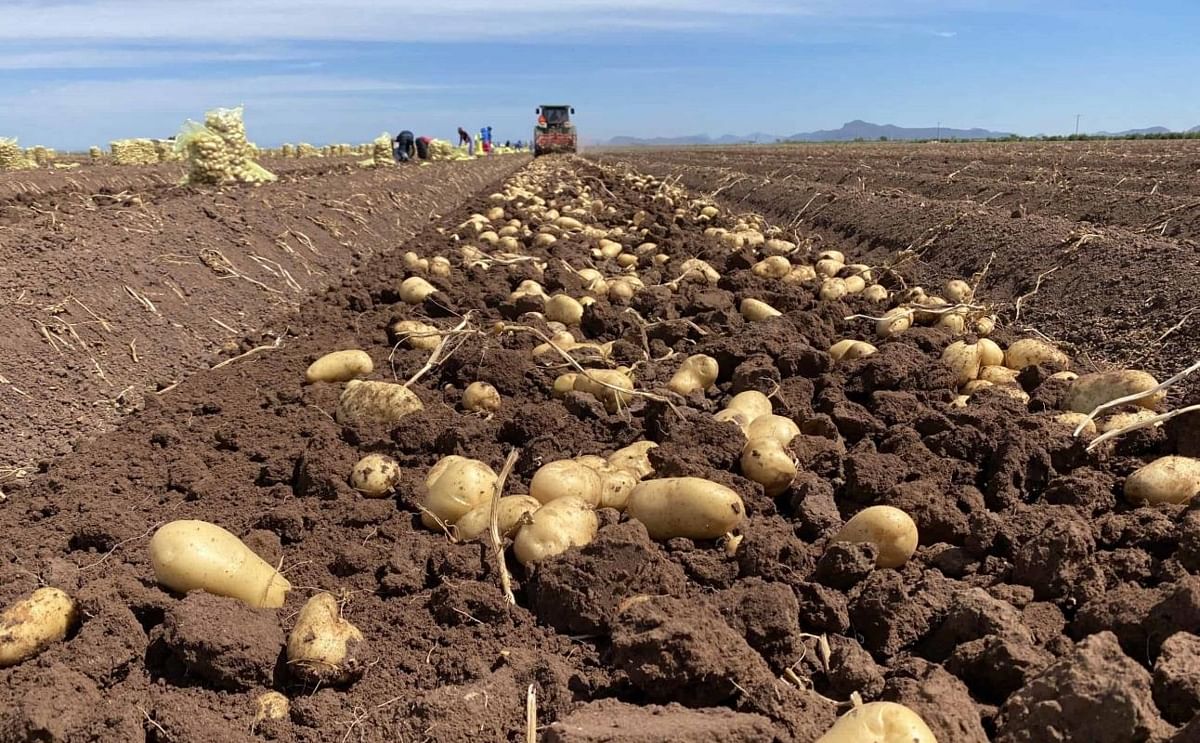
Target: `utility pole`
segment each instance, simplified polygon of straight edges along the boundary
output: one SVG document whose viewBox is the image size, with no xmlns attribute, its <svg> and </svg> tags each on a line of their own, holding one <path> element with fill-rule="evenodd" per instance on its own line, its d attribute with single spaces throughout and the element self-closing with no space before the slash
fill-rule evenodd
<svg viewBox="0 0 1200 743">
<path fill-rule="evenodd" d="M 1075 120 L 1075 135 L 1079 135 L 1079 124 L 1081 115 L 1076 113 Z"/>
<path fill-rule="evenodd" d="M 937 135 L 936 139 L 940 142 L 940 134 L 941 124 L 940 119 L 937 123 Z"/>
</svg>

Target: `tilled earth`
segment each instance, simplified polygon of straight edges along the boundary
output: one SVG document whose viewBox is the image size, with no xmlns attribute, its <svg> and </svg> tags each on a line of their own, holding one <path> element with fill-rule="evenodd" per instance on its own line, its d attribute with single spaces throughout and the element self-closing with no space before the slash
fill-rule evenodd
<svg viewBox="0 0 1200 743">
<path fill-rule="evenodd" d="M 951 336 L 922 326 L 880 343 L 877 355 L 834 365 L 825 349 L 842 337 L 870 338 L 871 323 L 843 317 L 873 310 L 862 300 L 818 302 L 813 284 L 786 285 L 750 272 L 756 257 L 707 237 L 690 204 L 681 217 L 660 188 L 638 189 L 621 172 L 572 158 L 532 165 L 569 196 L 586 189 L 615 211 L 595 220 L 599 226 L 625 225 L 642 211 L 647 239 L 673 258 L 663 267 L 644 257 L 637 271 L 647 287 L 626 304 L 599 299 L 583 315 L 581 336 L 613 345 L 613 361 L 635 367 L 638 389 L 660 393 L 684 356 L 704 352 L 720 362 L 717 388 L 668 403 L 640 395 L 618 413 L 579 393 L 551 397 L 558 368 L 532 360 L 536 334 L 488 332 L 498 320 L 546 330 L 510 293 L 522 279 L 539 278 L 549 293 L 586 294 L 573 268 L 618 269 L 591 256 L 594 242 L 579 235 L 524 252 L 548 261 L 540 278 L 528 262 L 462 266 L 452 228 L 494 204 L 484 192 L 419 233 L 404 246 L 424 256 L 454 255 L 450 278 L 426 276 L 441 290 L 419 306 L 400 303 L 397 286 L 408 274 L 396 253 L 378 256 L 299 309 L 281 343 L 153 395 L 120 429 L 86 443 L 0 502 L 0 605 L 45 584 L 62 588 L 82 602 L 83 622 L 64 642 L 0 674 L 0 741 L 525 741 L 527 689 L 533 686 L 544 741 L 813 741 L 852 699 L 898 701 L 919 712 L 942 741 L 1200 741 L 1200 539 L 1200 510 L 1186 506 L 1132 507 L 1120 496 L 1124 477 L 1156 455 L 1200 453 L 1200 428 L 1194 415 L 1131 434 L 1093 453 L 1048 415 L 1064 390 L 1042 367 L 1021 374 L 1030 404 L 984 390 L 964 409 L 952 408 L 954 380 L 938 359 Z M 519 605 L 505 604 L 492 552 L 421 528 L 417 505 L 426 470 L 443 455 L 462 454 L 498 467 L 514 447 L 521 451 L 505 491 L 524 493 L 533 472 L 547 461 L 614 450 L 640 439 L 654 440 L 657 476 L 696 475 L 739 492 L 748 510 L 739 547 L 678 539 L 655 544 L 641 525 L 604 509 L 596 541 L 526 570 L 509 560 Z M 281 610 L 250 610 L 233 599 L 168 593 L 154 583 L 145 544 L 158 524 L 185 518 L 207 519 L 231 531 L 284 572 L 295 587 Z M 414 384 L 426 408 L 393 427 L 342 427 L 331 418 L 341 385 L 302 385 L 305 366 L 334 348 L 364 348 L 376 363 L 373 378 L 407 380 L 430 356 L 395 344 L 387 329 L 397 319 L 421 319 L 447 329 L 469 327 L 455 353 Z M 283 642 L 303 601 L 318 590 L 334 592 L 368 641 L 367 671 L 349 686 L 316 688 L 297 682 L 282 659 Z M 759 389 L 803 431 L 791 444 L 801 475 L 774 499 L 739 474 L 740 434 L 712 418 L 732 394 Z M 920 525 L 921 549 L 901 569 L 876 569 L 872 548 L 828 543 L 849 516 L 874 503 L 904 508 Z M 352 464 L 368 452 L 388 453 L 405 468 L 395 498 L 363 499 L 345 481 Z M 502 410 L 487 418 L 461 411 L 461 392 L 476 379 L 492 383 L 504 397 Z M 288 717 L 254 726 L 254 698 L 272 688 L 291 698 Z M 722 275 L 719 283 L 664 286 L 692 256 L 706 260 Z M 748 324 L 736 309 L 745 296 L 766 300 L 784 315 Z M 1018 336 L 1002 327 L 993 335 L 1002 345 Z"/>
</svg>

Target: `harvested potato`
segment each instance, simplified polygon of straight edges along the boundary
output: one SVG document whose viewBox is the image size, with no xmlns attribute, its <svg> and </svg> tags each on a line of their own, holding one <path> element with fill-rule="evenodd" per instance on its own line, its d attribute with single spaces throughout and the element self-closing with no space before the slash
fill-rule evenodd
<svg viewBox="0 0 1200 743">
<path fill-rule="evenodd" d="M 763 253 L 770 256 L 781 256 L 790 254 L 796 251 L 797 247 L 796 243 L 787 240 L 776 238 L 766 239 L 763 245 Z"/>
<path fill-rule="evenodd" d="M 649 459 L 648 453 L 650 449 L 656 448 L 657 444 L 651 441 L 640 441 L 618 450 L 607 458 L 607 464 L 612 467 L 633 473 L 639 480 L 654 474 L 654 469 Z"/>
<path fill-rule="evenodd" d="M 1068 426 L 1072 431 L 1078 427 L 1081 423 L 1085 424 L 1082 432 L 1090 435 L 1094 435 L 1098 432 L 1095 422 L 1088 418 L 1087 414 L 1074 412 L 1063 412 L 1053 416 L 1053 420 Z"/>
<path fill-rule="evenodd" d="M 991 387 L 998 393 L 1012 398 L 1024 404 L 1030 403 L 1030 397 L 1022 388 L 1015 384 L 996 384 Z"/>
<path fill-rule="evenodd" d="M 767 320 L 771 318 L 780 316 L 782 313 L 770 305 L 763 301 L 751 298 L 745 298 L 741 301 L 739 309 L 742 317 L 751 322 L 759 322 Z"/>
<path fill-rule="evenodd" d="M 773 497 L 785 492 L 794 480 L 798 472 L 797 460 L 788 450 L 785 443 L 769 435 L 758 438 L 750 438 L 741 455 L 740 462 L 742 474 L 749 479 L 763 486 L 764 492 L 769 496 Z"/>
<path fill-rule="evenodd" d="M 959 394 L 950 402 L 950 407 L 959 409 L 967 407 L 969 400 L 969 396 L 964 394 Z"/>
<path fill-rule="evenodd" d="M 775 255 L 762 260 L 752 266 L 751 271 L 756 275 L 767 278 L 781 279 L 792 271 L 792 266 L 790 262 L 786 257 L 779 255 Z"/>
<path fill-rule="evenodd" d="M 693 258 L 683 262 L 680 267 L 680 275 L 675 281 L 680 282 L 686 279 L 715 286 L 720 279 L 720 275 L 711 265 L 704 261 L 699 259 Z"/>
<path fill-rule="evenodd" d="M 845 256 L 841 251 L 833 250 L 828 250 L 818 253 L 818 260 L 829 260 L 837 263 L 841 265 L 845 265 Z"/>
<path fill-rule="evenodd" d="M 845 360 L 849 361 L 863 358 L 877 352 L 877 348 L 871 344 L 864 341 L 849 339 L 844 339 L 832 345 L 829 350 L 829 353 L 834 362 Z"/>
<path fill-rule="evenodd" d="M 965 281 L 958 279 L 954 279 L 946 283 L 943 292 L 950 301 L 959 304 L 967 303 L 971 301 L 973 297 L 973 292 L 970 285 Z"/>
<path fill-rule="evenodd" d="M 602 484 L 601 477 L 592 466 L 573 459 L 565 459 L 546 463 L 535 472 L 530 482 L 530 495 L 543 504 L 565 497 L 572 496 L 580 498 L 593 507 L 598 506 L 601 498 Z"/>
<path fill-rule="evenodd" d="M 918 308 L 913 308 L 914 320 L 921 324 L 931 324 L 936 322 L 944 313 L 940 311 L 949 305 L 949 304 L 943 297 L 936 296 L 926 296 L 919 304 Z"/>
<path fill-rule="evenodd" d="M 342 350 L 325 354 L 312 363 L 307 369 L 305 375 L 305 383 L 326 382 L 338 382 L 345 381 L 370 374 L 374 369 L 372 360 L 368 354 L 360 350 Z"/>
<path fill-rule="evenodd" d="M 290 704 L 288 698 L 279 692 L 275 691 L 269 691 L 262 694 L 255 699 L 255 709 L 254 720 L 255 724 L 270 720 L 280 720 L 288 717 Z"/>
<path fill-rule="evenodd" d="M 513 543 L 514 554 L 522 564 L 528 565 L 562 553 L 573 547 L 585 546 L 594 539 L 599 527 L 599 519 L 593 507 L 584 499 L 574 496 L 566 496 L 548 502 L 529 515 L 529 522 L 518 531 Z"/>
<path fill-rule="evenodd" d="M 787 275 L 782 278 L 782 282 L 790 284 L 797 284 L 818 279 L 815 269 L 809 265 L 800 265 L 794 267 Z"/>
<path fill-rule="evenodd" d="M 1064 401 L 1066 408 L 1071 411 L 1087 413 L 1108 402 L 1131 395 L 1145 393 L 1157 386 L 1158 382 L 1151 374 L 1138 370 L 1121 370 L 1117 371 L 1093 373 L 1082 375 L 1071 383 Z M 1160 391 L 1134 399 L 1130 404 L 1149 409 L 1155 408 L 1165 397 L 1165 391 Z"/>
<path fill-rule="evenodd" d="M 988 365 L 982 365 L 977 379 L 999 385 L 1016 384 L 1018 372 L 1010 368 L 1004 366 Z"/>
<path fill-rule="evenodd" d="M 687 357 L 667 384 L 668 389 L 680 395 L 685 396 L 693 392 L 704 391 L 711 387 L 716 382 L 719 372 L 719 366 L 717 360 L 709 355 L 697 354 Z"/>
<path fill-rule="evenodd" d="M 962 385 L 961 392 L 971 395 L 983 389 L 987 388 L 996 387 L 995 383 L 987 380 L 978 379 L 974 379 Z"/>
<path fill-rule="evenodd" d="M 592 395 L 602 402 L 609 413 L 614 413 L 627 405 L 634 387 L 628 375 L 628 368 L 620 367 L 616 369 L 589 369 L 586 375 L 581 373 L 567 373 L 556 379 L 554 386 L 556 394 L 561 389 L 586 393 Z"/>
<path fill-rule="evenodd" d="M 871 543 L 877 547 L 876 566 L 882 568 L 896 568 L 902 566 L 915 552 L 918 542 L 918 532 L 916 524 L 910 516 L 900 509 L 884 505 L 867 507 L 851 518 L 833 538 L 833 542 Z"/>
<path fill-rule="evenodd" d="M 981 366 L 1004 366 L 1005 356 L 1003 351 L 998 344 L 991 340 L 986 338 L 980 338 L 976 344 L 978 348 Z M 1014 373 L 1014 380 L 1016 376 Z"/>
<path fill-rule="evenodd" d="M 784 416 L 772 414 L 767 414 L 756 417 L 746 428 L 745 432 L 748 442 L 760 439 L 770 439 L 786 446 L 796 436 L 800 434 L 800 429 L 793 420 Z"/>
<path fill-rule="evenodd" d="M 879 338 L 888 338 L 902 333 L 910 328 L 913 322 L 914 314 L 910 308 L 897 307 L 888 310 L 876 323 L 875 333 Z"/>
<path fill-rule="evenodd" d="M 863 289 L 863 297 L 868 301 L 874 303 L 882 302 L 888 300 L 888 292 L 886 288 L 878 284 L 872 284 Z"/>
<path fill-rule="evenodd" d="M 1033 338 L 1019 339 L 1011 344 L 1005 354 L 1005 365 L 1018 371 L 1030 366 L 1042 364 L 1051 364 L 1067 369 L 1070 365 L 1070 360 L 1067 355 L 1050 344 L 1041 340 Z"/>
<path fill-rule="evenodd" d="M 400 466 L 396 460 L 386 455 L 374 453 L 363 457 L 353 466 L 349 479 L 351 487 L 367 497 L 376 498 L 384 497 L 389 494 L 401 477 L 401 471 Z"/>
<path fill-rule="evenodd" d="M 821 300 L 826 301 L 836 301 L 846 296 L 849 292 L 844 280 L 836 277 L 831 277 L 823 280 L 818 290 L 818 295 Z"/>
<path fill-rule="evenodd" d="M 469 511 L 492 498 L 497 479 L 496 473 L 485 462 L 456 455 L 448 455 L 435 463 L 426 477 L 422 517 L 422 523 L 429 528 L 439 528 L 438 519 L 445 524 L 453 524 Z"/>
<path fill-rule="evenodd" d="M 983 316 L 975 320 L 972 328 L 976 335 L 983 337 L 989 336 L 995 330 L 995 318 L 990 316 Z"/>
<path fill-rule="evenodd" d="M 813 267 L 817 275 L 822 277 L 829 278 L 835 277 L 840 270 L 844 267 L 844 263 L 828 258 L 820 258 Z"/>
<path fill-rule="evenodd" d="M 401 283 L 399 290 L 399 295 L 402 301 L 408 304 L 413 305 L 421 304 L 428 297 L 436 292 L 437 288 L 429 282 L 420 277 L 413 276 L 406 279 Z"/>
<path fill-rule="evenodd" d="M 1138 410 L 1134 411 L 1119 413 L 1109 416 L 1100 421 L 1096 428 L 1102 433 L 1123 428 L 1154 417 L 1157 415 L 1154 411 L 1143 408 L 1139 408 Z"/>
<path fill-rule="evenodd" d="M 1079 378 L 1077 373 L 1069 371 L 1061 371 L 1050 375 L 1049 379 L 1056 380 L 1061 380 L 1071 382 Z"/>
<path fill-rule="evenodd" d="M 416 320 L 400 320 L 391 326 L 392 335 L 398 342 L 402 342 L 411 348 L 421 350 L 432 350 L 440 344 L 442 337 L 438 327 Z"/>
<path fill-rule="evenodd" d="M 522 525 L 525 515 L 536 511 L 542 504 L 536 499 L 528 495 L 513 495 L 500 498 L 497 516 L 498 529 L 502 537 L 511 537 Z M 488 499 L 473 508 L 455 522 L 457 537 L 464 541 L 470 541 L 480 537 L 489 531 L 492 508 L 492 500 Z"/>
<path fill-rule="evenodd" d="M 279 608 L 292 586 L 276 569 L 252 551 L 235 535 L 212 523 L 196 520 L 178 520 L 162 525 L 152 537 L 148 547 L 153 572 L 158 583 L 180 594 L 199 589 L 211 594 L 238 599 L 255 608 Z"/>
<path fill-rule="evenodd" d="M 447 277 L 451 275 L 452 270 L 450 262 L 448 259 L 442 256 L 436 256 L 430 260 L 429 269 L 430 274 L 434 276 Z"/>
<path fill-rule="evenodd" d="M 772 412 L 772 405 L 770 399 L 762 393 L 755 390 L 748 390 L 734 396 L 724 409 L 714 414 L 714 418 L 719 421 L 733 421 L 743 430 L 758 417 Z"/>
<path fill-rule="evenodd" d="M 287 642 L 287 661 L 292 673 L 305 681 L 327 685 L 345 683 L 353 680 L 366 669 L 360 654 L 364 636 L 359 629 L 342 617 L 338 601 L 330 593 L 318 593 L 308 600 L 301 610 Z"/>
<path fill-rule="evenodd" d="M 571 326 L 578 326 L 583 318 L 584 307 L 579 301 L 565 294 L 557 294 L 545 302 L 545 313 L 547 318 Z"/>
<path fill-rule="evenodd" d="M 626 509 L 629 495 L 640 480 L 639 476 L 633 471 L 611 466 L 605 463 L 594 467 L 601 480 L 601 489 L 599 507 L 604 508 L 611 508 L 621 511 Z"/>
<path fill-rule="evenodd" d="M 13 666 L 37 655 L 51 645 L 64 639 L 79 618 L 79 611 L 76 602 L 62 590 L 51 587 L 42 587 L 7 607 L 0 615 L 0 669 Z"/>
<path fill-rule="evenodd" d="M 693 477 L 681 477 L 644 481 L 638 484 L 629 495 L 626 513 L 644 524 L 652 538 L 662 541 L 677 537 L 693 539 L 715 539 L 729 532 L 739 524 L 745 515 L 744 505 L 739 495 L 731 489 L 709 480 Z"/>
<path fill-rule="evenodd" d="M 871 702 L 855 707 L 838 719 L 828 731 L 814 743 L 937 743 L 934 734 L 917 713 L 901 704 L 890 702 Z"/>
<path fill-rule="evenodd" d="M 1124 486 L 1124 493 L 1127 500 L 1136 503 L 1144 502 L 1152 504 L 1184 504 L 1189 502 L 1200 493 L 1200 459 L 1175 455 L 1161 457 L 1133 472 L 1126 480 Z"/>
<path fill-rule="evenodd" d="M 642 280 L 635 276 L 622 276 L 609 281 L 609 300 L 628 301 L 644 287 Z"/>
<path fill-rule="evenodd" d="M 395 423 L 410 414 L 423 409 L 423 404 L 414 392 L 400 384 L 376 381 L 350 380 L 340 396 L 335 418 L 338 423 L 347 424 L 386 424 Z"/>
<path fill-rule="evenodd" d="M 952 343 L 944 349 L 942 356 L 942 362 L 956 374 L 957 384 L 963 385 L 977 378 L 980 370 L 980 350 L 978 344 L 970 344 L 960 340 Z"/>
<path fill-rule="evenodd" d="M 465 410 L 476 413 L 496 413 L 501 407 L 501 397 L 497 389 L 491 384 L 480 381 L 475 381 L 468 385 L 462 396 L 462 403 Z"/>
<path fill-rule="evenodd" d="M 855 275 L 845 277 L 842 279 L 848 294 L 856 294 L 865 290 L 866 286 L 865 280 L 861 276 Z"/>
</svg>

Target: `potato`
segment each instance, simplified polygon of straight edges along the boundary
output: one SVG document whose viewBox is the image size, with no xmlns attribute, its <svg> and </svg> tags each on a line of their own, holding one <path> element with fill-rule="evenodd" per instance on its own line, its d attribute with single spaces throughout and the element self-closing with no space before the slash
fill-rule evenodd
<svg viewBox="0 0 1200 743">
<path fill-rule="evenodd" d="M 789 273 L 782 278 L 782 282 L 790 284 L 797 284 L 815 280 L 818 278 L 815 270 L 812 266 L 806 265 L 800 265 L 794 267 Z"/>
<path fill-rule="evenodd" d="M 580 230 L 583 228 L 583 224 L 579 220 L 566 216 L 560 216 L 555 219 L 553 223 L 557 227 L 563 230 Z"/>
<path fill-rule="evenodd" d="M 769 256 L 781 256 L 790 254 L 796 251 L 797 247 L 795 243 L 790 241 L 777 238 L 766 239 L 763 245 L 763 253 Z"/>
<path fill-rule="evenodd" d="M 751 298 L 745 298 L 741 301 L 739 309 L 742 317 L 751 322 L 759 322 L 767 320 L 771 318 L 780 316 L 782 313 L 770 305 L 763 301 Z"/>
<path fill-rule="evenodd" d="M 1100 421 L 1097 427 L 1100 432 L 1106 432 L 1123 428 L 1147 419 L 1156 417 L 1156 413 L 1148 409 L 1140 408 L 1135 411 L 1119 413 L 1109 416 Z"/>
<path fill-rule="evenodd" d="M 865 280 L 861 276 L 853 275 L 842 279 L 848 294 L 856 294 L 865 290 L 866 286 Z"/>
<path fill-rule="evenodd" d="M 628 375 L 628 368 L 620 367 L 616 369 L 589 369 L 586 375 L 577 373 L 574 382 L 574 390 L 592 395 L 602 402 L 609 413 L 615 413 L 627 405 L 631 397 L 628 392 L 634 389 L 633 384 Z"/>
<path fill-rule="evenodd" d="M 748 390 L 734 396 L 724 409 L 714 414 L 714 418 L 719 421 L 734 421 L 739 427 L 744 429 L 759 416 L 768 414 L 772 412 L 772 405 L 770 399 L 760 392 L 753 390 Z"/>
<path fill-rule="evenodd" d="M 926 296 L 919 304 L 919 308 L 913 308 L 914 319 L 917 323 L 924 324 L 933 324 L 944 314 L 940 311 L 949 305 L 945 299 L 939 296 Z"/>
<path fill-rule="evenodd" d="M 888 292 L 886 288 L 878 284 L 872 284 L 863 289 L 863 296 L 868 302 L 877 303 L 886 301 L 888 297 Z"/>
<path fill-rule="evenodd" d="M 640 441 L 617 450 L 607 458 L 607 464 L 611 467 L 631 472 L 640 480 L 655 473 L 649 458 L 648 453 L 650 449 L 657 448 L 657 444 L 651 441 Z"/>
<path fill-rule="evenodd" d="M 830 260 L 843 265 L 845 264 L 845 258 L 844 253 L 836 250 L 828 250 L 818 253 L 818 259 L 823 260 Z"/>
<path fill-rule="evenodd" d="M 1069 371 L 1061 371 L 1050 375 L 1049 379 L 1067 381 L 1072 382 L 1080 377 L 1077 373 Z"/>
<path fill-rule="evenodd" d="M 401 471 L 400 466 L 396 460 L 386 455 L 374 453 L 363 457 L 352 468 L 349 480 L 351 486 L 366 497 L 377 498 L 384 497 L 389 494 L 401 477 Z"/>
<path fill-rule="evenodd" d="M 1134 503 L 1146 502 L 1152 504 L 1184 504 L 1189 502 L 1200 493 L 1200 459 L 1181 456 L 1163 456 L 1133 472 L 1125 481 L 1124 492 L 1126 499 Z"/>
<path fill-rule="evenodd" d="M 406 279 L 401 283 L 399 290 L 400 298 L 406 303 L 412 305 L 420 304 L 428 297 L 437 291 L 436 287 L 424 279 L 419 277 L 414 276 Z"/>
<path fill-rule="evenodd" d="M 865 283 L 872 282 L 874 278 L 872 268 L 865 264 L 858 263 L 854 264 L 849 264 L 845 266 L 845 270 L 849 272 L 851 276 L 861 277 Z"/>
<path fill-rule="evenodd" d="M 578 497 L 594 507 L 600 504 L 603 483 L 600 476 L 593 467 L 573 459 L 566 459 L 546 463 L 535 472 L 530 482 L 530 495 L 543 504 L 568 496 Z"/>
<path fill-rule="evenodd" d="M 495 246 L 499 239 L 499 235 L 493 230 L 485 230 L 478 235 L 479 241 Z"/>
<path fill-rule="evenodd" d="M 981 366 L 1004 366 L 1005 356 L 1003 351 L 998 344 L 991 340 L 986 338 L 980 338 L 976 344 L 978 348 Z M 1014 380 L 1016 376 L 1014 373 Z"/>
<path fill-rule="evenodd" d="M 950 403 L 950 407 L 958 409 L 967 407 L 969 400 L 969 395 L 961 394 L 955 397 Z"/>
<path fill-rule="evenodd" d="M 626 509 L 629 495 L 640 479 L 636 472 L 604 464 L 594 468 L 601 478 L 601 495 L 598 507 L 603 508 L 611 508 L 621 511 Z"/>
<path fill-rule="evenodd" d="M 667 384 L 668 389 L 680 395 L 685 396 L 693 392 L 707 390 L 715 383 L 719 373 L 719 366 L 717 360 L 710 356 L 702 354 L 696 354 L 686 358 Z"/>
<path fill-rule="evenodd" d="M 970 285 L 965 281 L 958 279 L 953 279 L 946 282 L 943 293 L 952 302 L 956 304 L 961 304 L 970 302 L 973 297 L 973 292 Z"/>
<path fill-rule="evenodd" d="M 360 350 L 343 350 L 329 353 L 322 356 L 312 363 L 307 369 L 305 375 L 305 383 L 326 382 L 338 382 L 345 381 L 370 374 L 374 369 L 372 360 L 368 354 Z"/>
<path fill-rule="evenodd" d="M 199 589 L 211 594 L 238 599 L 255 608 L 279 608 L 292 586 L 276 569 L 253 552 L 237 536 L 214 524 L 197 520 L 178 520 L 162 525 L 152 537 L 148 547 L 153 572 L 158 583 L 180 594 Z"/>
<path fill-rule="evenodd" d="M 961 392 L 966 394 L 971 395 L 983 389 L 994 387 L 997 385 L 989 380 L 975 379 L 963 384 L 961 388 Z"/>
<path fill-rule="evenodd" d="M 625 513 L 644 524 L 652 538 L 663 541 L 677 537 L 693 539 L 715 539 L 729 532 L 741 522 L 745 514 L 744 504 L 736 492 L 722 485 L 705 479 L 693 477 L 682 477 L 642 481 L 630 493 Z"/>
<path fill-rule="evenodd" d="M 335 418 L 338 423 L 347 424 L 386 424 L 395 423 L 410 414 L 423 409 L 423 404 L 414 392 L 400 384 L 376 381 L 350 380 L 347 384 L 340 396 Z"/>
<path fill-rule="evenodd" d="M 1019 339 L 1011 344 L 1005 354 L 1005 365 L 1018 371 L 1030 366 L 1045 364 L 1055 365 L 1066 369 L 1070 367 L 1070 360 L 1067 355 L 1050 344 L 1035 338 Z"/>
<path fill-rule="evenodd" d="M 833 538 L 833 542 L 873 543 L 877 548 L 876 566 L 882 568 L 896 568 L 902 566 L 915 552 L 918 542 L 918 532 L 916 524 L 909 515 L 900 509 L 884 505 L 867 507 L 853 516 Z"/>
<path fill-rule="evenodd" d="M 1022 388 L 1015 384 L 998 384 L 993 386 L 996 392 L 1014 399 L 1024 404 L 1030 403 L 1030 397 Z"/>
<path fill-rule="evenodd" d="M 59 589 L 51 587 L 42 587 L 7 607 L 0 615 L 0 669 L 13 666 L 37 655 L 51 645 L 64 639 L 80 617 L 77 603 L 67 594 Z"/>
<path fill-rule="evenodd" d="M 637 265 L 638 261 L 637 255 L 630 253 L 623 252 L 616 257 L 616 263 L 623 268 L 629 268 Z"/>
<path fill-rule="evenodd" d="M 779 255 L 775 255 L 762 260 L 752 266 L 751 270 L 754 274 L 762 277 L 779 279 L 789 274 L 792 270 L 792 266 L 790 262 L 786 257 Z"/>
<path fill-rule="evenodd" d="M 800 429 L 793 420 L 784 416 L 772 414 L 766 414 L 757 417 L 749 423 L 745 431 L 748 442 L 760 439 L 770 439 L 776 441 L 785 446 L 796 436 L 800 434 Z"/>
<path fill-rule="evenodd" d="M 429 271 L 432 276 L 446 277 L 450 276 L 452 272 L 451 264 L 447 258 L 440 256 L 436 256 L 430 260 Z"/>
<path fill-rule="evenodd" d="M 576 272 L 582 281 L 585 290 L 600 294 L 607 294 L 608 288 L 604 275 L 594 268 L 583 268 Z"/>
<path fill-rule="evenodd" d="M 786 447 L 786 443 L 770 436 L 763 436 L 758 438 L 750 438 L 743 450 L 740 460 L 742 474 L 749 479 L 763 486 L 764 492 L 769 496 L 774 497 L 786 491 L 796 477 L 798 470 L 797 461 Z"/>
<path fill-rule="evenodd" d="M 493 385 L 480 381 L 475 381 L 468 385 L 462 396 L 462 403 L 465 410 L 476 413 L 494 413 L 499 411 L 502 403 L 500 394 Z"/>
<path fill-rule="evenodd" d="M 402 342 L 411 348 L 421 350 L 432 350 L 440 344 L 442 336 L 438 328 L 432 325 L 416 320 L 401 320 L 393 324 L 391 328 L 393 336 L 398 342 Z"/>
<path fill-rule="evenodd" d="M 1089 413 L 1101 405 L 1129 395 L 1144 393 L 1158 385 L 1158 381 L 1149 373 L 1138 370 L 1121 370 L 1116 371 L 1085 374 L 1073 381 L 1068 389 L 1064 402 L 1067 409 L 1076 412 Z M 1155 408 L 1165 397 L 1165 391 L 1160 391 L 1133 400 L 1130 404 L 1149 409 Z"/>
<path fill-rule="evenodd" d="M 837 278 L 827 278 L 822 281 L 818 290 L 818 295 L 821 300 L 826 301 L 834 301 L 844 298 L 848 293 L 848 288 L 844 280 Z"/>
<path fill-rule="evenodd" d="M 518 531 L 513 543 L 514 554 L 522 564 L 528 565 L 562 553 L 573 547 L 583 547 L 594 539 L 599 527 L 599 519 L 593 507 L 584 499 L 574 496 L 566 496 L 550 501 L 529 515 L 529 522 Z"/>
<path fill-rule="evenodd" d="M 1082 432 L 1092 435 L 1097 434 L 1097 428 L 1095 422 L 1089 419 L 1086 414 L 1073 412 L 1063 412 L 1053 416 L 1052 419 L 1069 427 L 1072 431 L 1078 427 L 1081 423 L 1085 424 Z"/>
<path fill-rule="evenodd" d="M 419 257 L 415 252 L 409 251 L 403 255 L 402 260 L 404 267 L 410 271 L 425 270 L 429 270 L 429 260 Z"/>
<path fill-rule="evenodd" d="M 983 337 L 989 336 L 994 331 L 995 325 L 995 318 L 990 316 L 986 316 L 975 319 L 973 329 L 976 335 Z"/>
<path fill-rule="evenodd" d="M 952 343 L 944 349 L 942 356 L 942 362 L 956 374 L 957 384 L 963 385 L 977 378 L 980 370 L 980 350 L 978 344 L 969 344 L 962 340 Z"/>
<path fill-rule="evenodd" d="M 907 308 L 897 307 L 886 311 L 881 319 L 877 321 L 875 331 L 877 336 L 881 338 L 888 338 L 902 333 L 911 327 L 914 316 L 913 311 Z"/>
<path fill-rule="evenodd" d="M 864 341 L 849 339 L 844 339 L 830 346 L 829 353 L 834 362 L 844 360 L 850 361 L 866 357 L 877 352 L 876 347 Z"/>
<path fill-rule="evenodd" d="M 280 720 L 288 717 L 290 704 L 289 699 L 278 691 L 268 691 L 255 698 L 254 724 L 270 720 Z"/>
<path fill-rule="evenodd" d="M 1018 372 L 1005 366 L 984 365 L 980 368 L 978 379 L 998 385 L 1005 385 L 1016 384 Z"/>
<path fill-rule="evenodd" d="M 597 249 L 593 251 L 595 257 L 607 259 L 612 259 L 619 255 L 624 249 L 622 244 L 608 239 L 600 239 L 598 243 Z"/>
<path fill-rule="evenodd" d="M 366 669 L 361 654 L 364 637 L 360 630 L 342 617 L 337 600 L 330 593 L 318 593 L 308 600 L 301 610 L 287 641 L 287 663 L 293 674 L 307 682 L 325 684 L 342 684 L 353 680 Z"/>
<path fill-rule="evenodd" d="M 814 743 L 937 743 L 935 736 L 923 720 L 914 711 L 900 704 L 891 702 L 872 702 L 857 706 L 846 713 L 825 733 Z"/>
<path fill-rule="evenodd" d="M 545 313 L 547 318 L 557 321 L 569 326 L 576 326 L 580 324 L 584 309 L 583 305 L 577 300 L 565 294 L 557 294 L 545 302 Z"/>
<path fill-rule="evenodd" d="M 513 495 L 500 498 L 497 517 L 498 529 L 502 537 L 510 537 L 521 527 L 525 515 L 536 511 L 542 504 L 536 499 L 528 495 Z M 474 507 L 454 523 L 457 537 L 465 542 L 479 538 L 490 530 L 491 509 L 492 501 L 488 499 Z"/>
<path fill-rule="evenodd" d="M 644 288 L 644 284 L 638 277 L 630 275 L 618 277 L 609 282 L 609 300 L 629 301 L 640 289 Z"/>
<path fill-rule="evenodd" d="M 683 262 L 680 267 L 680 274 L 676 281 L 688 280 L 711 285 L 716 285 L 720 278 L 720 274 L 708 263 L 699 259 L 693 258 Z"/>
</svg>

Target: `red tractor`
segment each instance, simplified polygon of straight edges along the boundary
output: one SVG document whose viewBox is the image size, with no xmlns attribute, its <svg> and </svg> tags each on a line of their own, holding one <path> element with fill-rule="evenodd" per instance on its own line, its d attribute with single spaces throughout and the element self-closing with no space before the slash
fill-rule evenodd
<svg viewBox="0 0 1200 743">
<path fill-rule="evenodd" d="M 570 115 L 576 113 L 572 107 L 565 105 L 542 105 L 536 111 L 538 119 L 533 139 L 535 157 L 554 153 L 574 153 L 577 149 L 577 139 L 575 127 L 570 120 Z"/>
</svg>

